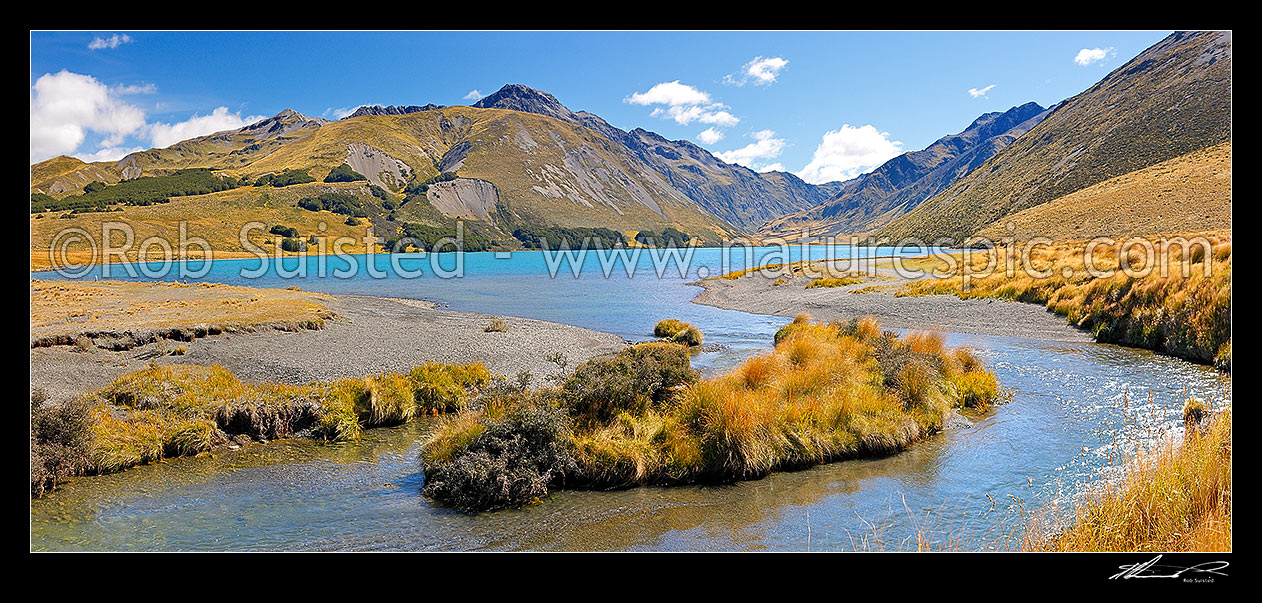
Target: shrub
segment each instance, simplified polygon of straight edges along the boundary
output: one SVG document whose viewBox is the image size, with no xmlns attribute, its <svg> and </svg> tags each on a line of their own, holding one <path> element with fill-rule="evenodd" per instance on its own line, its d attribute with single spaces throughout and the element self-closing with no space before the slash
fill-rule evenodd
<svg viewBox="0 0 1262 603">
<path fill-rule="evenodd" d="M 94 420 L 90 406 L 85 399 L 78 398 L 58 403 L 51 403 L 43 389 L 34 389 L 30 398 L 30 436 L 31 490 L 32 496 L 40 496 L 67 478 L 84 474 L 91 470 L 91 452 Z"/>
<path fill-rule="evenodd" d="M 345 224 L 349 226 L 357 226 L 361 224 L 361 220 L 353 216 L 349 216 L 345 221 Z"/>
<path fill-rule="evenodd" d="M 483 510 L 519 506 L 547 495 L 549 485 L 574 469 L 574 462 L 569 449 L 567 418 L 563 410 L 544 404 L 515 406 L 498 419 L 484 421 L 477 430 L 460 432 L 469 441 L 450 462 L 441 462 L 423 456 L 422 466 L 425 474 L 424 495 L 442 503 L 462 510 Z M 433 447 L 435 440 L 431 439 L 426 446 Z"/>
<path fill-rule="evenodd" d="M 289 238 L 299 237 L 299 231 L 295 228 L 277 224 L 273 226 L 269 229 L 269 233 Z"/>
<path fill-rule="evenodd" d="M 286 169 L 279 173 L 266 174 L 258 177 L 254 182 L 254 186 L 258 187 L 265 186 L 283 187 L 298 184 L 310 183 L 315 181 L 315 178 L 311 176 L 306 170 L 290 169 Z"/>
<path fill-rule="evenodd" d="M 324 179 L 326 183 L 344 182 L 361 181 L 368 180 L 365 176 L 357 172 L 347 164 L 344 163 L 332 169 Z"/>
<path fill-rule="evenodd" d="M 290 237 L 286 237 L 281 242 L 281 250 L 288 252 L 301 252 L 306 250 L 306 242 L 299 239 Z"/>
<path fill-rule="evenodd" d="M 674 390 L 697 380 L 697 373 L 690 367 L 690 358 L 686 347 L 677 344 L 653 342 L 633 345 L 611 356 L 595 358 L 580 365 L 563 385 L 564 396 L 575 416 L 588 421 L 607 421 L 620 412 L 638 412 L 666 401 Z"/>
</svg>

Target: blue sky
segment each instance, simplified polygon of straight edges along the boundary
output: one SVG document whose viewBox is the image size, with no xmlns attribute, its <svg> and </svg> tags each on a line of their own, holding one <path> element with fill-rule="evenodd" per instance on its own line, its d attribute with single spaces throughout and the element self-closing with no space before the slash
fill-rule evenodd
<svg viewBox="0 0 1262 603">
<path fill-rule="evenodd" d="M 470 92 L 489 94 L 505 83 L 522 83 L 551 93 L 572 110 L 587 110 L 624 129 L 641 127 L 674 139 L 689 139 L 726 159 L 758 169 L 787 169 L 814 181 L 852 177 L 902 151 L 922 148 L 943 135 L 960 131 L 979 115 L 1031 101 L 1047 106 L 1080 92 L 1170 32 L 329 32 L 31 32 L 31 161 L 65 153 L 87 159 L 117 159 L 130 150 L 170 144 L 291 108 L 312 116 L 334 117 L 361 104 L 472 104 Z"/>
</svg>

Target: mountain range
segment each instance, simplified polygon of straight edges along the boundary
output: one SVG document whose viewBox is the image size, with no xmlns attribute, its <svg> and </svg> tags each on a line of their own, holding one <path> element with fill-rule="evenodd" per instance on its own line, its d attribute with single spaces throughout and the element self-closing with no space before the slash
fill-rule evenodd
<svg viewBox="0 0 1262 603">
<path fill-rule="evenodd" d="M 905 153 L 850 181 L 810 184 L 790 172 L 760 172 L 725 162 L 692 142 L 669 139 L 643 129 L 621 130 L 593 113 L 570 110 L 550 94 L 513 83 L 469 106 L 363 106 L 339 121 L 310 117 L 289 109 L 245 127 L 183 141 L 169 147 L 133 153 L 116 162 L 87 163 L 64 155 L 31 166 L 31 191 L 58 198 L 79 193 L 92 181 L 110 184 L 143 176 L 164 175 L 188 168 L 209 168 L 226 175 L 253 178 L 289 170 L 304 171 L 317 180 L 344 163 L 398 200 L 410 184 L 427 183 L 425 195 L 404 205 L 372 202 L 371 225 L 389 234 L 410 223 L 446 228 L 455 219 L 471 220 L 502 234 L 524 226 L 603 227 L 630 233 L 674 227 L 705 243 L 740 235 L 793 238 L 805 228 L 814 236 L 857 234 L 896 238 L 970 235 L 1010 215 L 1063 197 L 1106 180 L 1231 140 L 1230 32 L 1177 32 L 1140 54 L 1083 93 L 1047 109 L 1033 102 L 980 116 L 963 131 L 943 137 L 922 150 Z M 270 204 L 265 191 L 247 190 L 236 203 Z M 341 187 L 371 201 L 368 187 Z M 335 188 L 313 183 L 312 194 Z"/>
</svg>

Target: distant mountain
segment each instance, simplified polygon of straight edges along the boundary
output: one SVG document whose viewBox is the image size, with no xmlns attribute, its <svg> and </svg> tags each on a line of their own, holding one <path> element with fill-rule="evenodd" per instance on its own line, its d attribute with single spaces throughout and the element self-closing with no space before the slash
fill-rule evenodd
<svg viewBox="0 0 1262 603">
<path fill-rule="evenodd" d="M 969 174 L 876 232 L 876 236 L 897 239 L 912 236 L 928 239 L 943 236 L 962 238 L 1012 213 L 1034 207 L 1112 178 L 1231 140 L 1231 32 L 1176 32 L 1132 59 L 1086 91 L 1067 100 L 1041 122 Z"/>
<path fill-rule="evenodd" d="M 673 186 L 706 209 L 739 229 L 751 232 L 769 220 L 810 207 L 829 198 L 840 183 L 830 183 L 820 186 L 809 184 L 791 174 L 780 172 L 775 175 L 761 174 L 742 166 L 724 162 L 702 148 L 687 141 L 671 141 L 655 133 L 638 128 L 628 132 L 615 127 L 592 113 L 571 111 L 549 94 L 518 84 L 510 84 L 477 102 L 474 107 L 504 109 L 539 114 L 586 127 L 623 146 Z"/>
<path fill-rule="evenodd" d="M 817 187 L 785 172 L 761 174 L 741 166 L 728 164 L 688 141 L 671 141 L 645 130 L 622 131 L 592 113 L 570 111 L 553 96 L 522 85 L 508 85 L 468 107 L 366 105 L 338 122 L 310 117 L 289 109 L 246 127 L 183 141 L 167 148 L 134 153 L 117 162 L 88 164 L 62 157 L 32 167 L 32 191 L 60 195 L 76 193 L 91 180 L 110 182 L 200 166 L 248 177 L 290 169 L 306 170 L 317 179 L 344 162 L 375 184 L 397 192 L 412 178 L 423 180 L 447 171 L 457 174 L 458 181 L 432 184 L 429 198 L 433 211 L 396 212 L 399 220 L 433 221 L 434 215 L 476 219 L 509 231 L 517 225 L 608 227 L 628 232 L 673 226 L 707 241 L 754 230 L 767 220 L 817 204 L 835 193 L 839 182 Z"/>
<path fill-rule="evenodd" d="M 440 109 L 445 108 L 441 105 L 429 104 L 421 106 L 410 105 L 408 106 L 397 106 L 393 105 L 387 106 L 375 105 L 358 107 L 355 111 L 341 119 L 351 119 L 368 115 L 403 115 L 423 111 Z"/>
<path fill-rule="evenodd" d="M 923 150 L 905 153 L 886 162 L 873 171 L 841 184 L 837 193 L 822 204 L 769 222 L 759 232 L 764 235 L 796 238 L 807 228 L 812 236 L 836 236 L 868 233 L 907 213 L 966 174 L 1011 143 L 1042 120 L 1050 112 L 1031 101 L 1003 112 L 988 113 L 979 117 L 962 132 L 941 138 Z"/>
</svg>

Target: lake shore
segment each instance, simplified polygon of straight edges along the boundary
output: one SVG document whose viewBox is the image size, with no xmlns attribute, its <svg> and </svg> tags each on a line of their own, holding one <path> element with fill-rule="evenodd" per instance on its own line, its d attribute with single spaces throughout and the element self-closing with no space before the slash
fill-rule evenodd
<svg viewBox="0 0 1262 603">
<path fill-rule="evenodd" d="M 719 277 L 691 283 L 704 288 L 692 302 L 726 309 L 789 317 L 805 312 L 817 320 L 828 321 L 873 316 L 886 328 L 923 330 L 930 329 L 951 332 L 1057 341 L 1092 342 L 1090 334 L 1067 324 L 1066 320 L 1035 304 L 993 299 L 962 299 L 949 295 L 896 297 L 895 293 L 902 285 L 919 279 L 907 279 L 886 268 L 876 268 L 876 277 L 864 277 L 861 282 L 844 286 L 807 288 L 812 279 L 799 273 L 766 275 L 755 270 L 735 279 Z"/>
<path fill-rule="evenodd" d="M 543 358 L 554 352 L 564 353 L 571 367 L 594 356 L 615 352 L 627 345 L 615 335 L 567 325 L 527 319 L 445 310 L 425 301 L 352 295 L 328 296 L 324 303 L 337 317 L 326 320 L 322 329 L 291 331 L 271 329 L 213 335 L 182 343 L 162 340 L 119 352 L 96 348 L 82 352 L 71 346 L 40 347 L 30 350 L 31 387 L 43 388 L 55 400 L 99 389 L 121 375 L 146 367 L 151 362 L 162 364 L 222 365 L 244 381 L 298 384 L 406 370 L 429 361 L 463 364 L 482 361 L 491 372 L 512 376 L 526 370 L 539 380 L 555 371 L 557 367 Z M 497 317 L 508 327 L 506 332 L 484 332 L 484 328 Z M 178 345 L 187 349 L 183 355 L 169 355 L 168 350 Z"/>
</svg>

